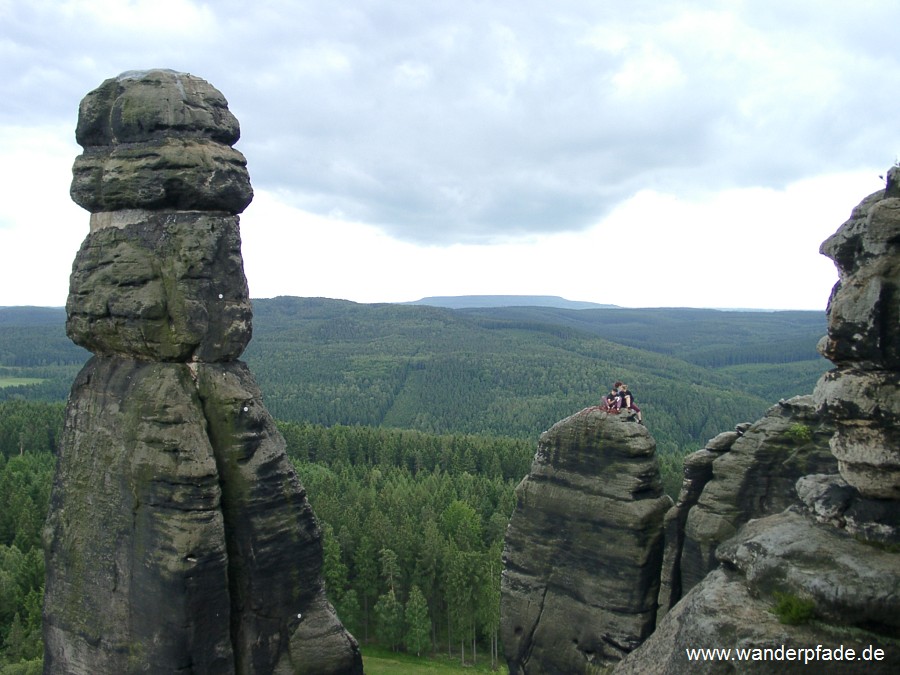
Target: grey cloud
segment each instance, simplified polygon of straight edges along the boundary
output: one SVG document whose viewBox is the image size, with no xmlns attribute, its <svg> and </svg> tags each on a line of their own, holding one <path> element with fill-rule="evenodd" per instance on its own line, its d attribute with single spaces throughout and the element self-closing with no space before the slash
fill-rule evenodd
<svg viewBox="0 0 900 675">
<path fill-rule="evenodd" d="M 218 3 L 208 6 L 195 40 L 177 39 L 158 27 L 126 41 L 98 24 L 68 27 L 63 18 L 14 2 L 12 22 L 1 29 L 18 47 L 0 92 L 10 104 L 0 115 L 4 123 L 29 117 L 70 119 L 83 93 L 122 70 L 159 66 L 187 70 L 209 80 L 225 94 L 244 129 L 239 148 L 248 157 L 254 187 L 276 191 L 300 208 L 375 223 L 396 237 L 424 243 L 477 242 L 524 234 L 579 229 L 593 224 L 642 187 L 685 193 L 748 186 L 778 187 L 819 172 L 885 165 L 900 151 L 900 136 L 894 120 L 900 69 L 889 26 L 900 25 L 900 9 L 893 3 L 755 3 L 738 16 L 730 13 L 733 3 L 634 3 L 614 9 L 591 1 L 505 3 L 503 7 L 461 0 L 455 3 Z"/>
</svg>

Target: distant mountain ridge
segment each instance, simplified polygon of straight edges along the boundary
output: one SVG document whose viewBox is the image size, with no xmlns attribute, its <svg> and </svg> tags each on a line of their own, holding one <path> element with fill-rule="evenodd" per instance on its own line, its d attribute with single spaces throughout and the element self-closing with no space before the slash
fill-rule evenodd
<svg viewBox="0 0 900 675">
<path fill-rule="evenodd" d="M 570 300 L 559 296 L 541 295 L 463 295 L 459 296 L 430 296 L 418 300 L 397 304 L 424 305 L 454 309 L 512 307 L 549 307 L 563 309 L 606 309 L 617 308 L 617 305 Z"/>
</svg>

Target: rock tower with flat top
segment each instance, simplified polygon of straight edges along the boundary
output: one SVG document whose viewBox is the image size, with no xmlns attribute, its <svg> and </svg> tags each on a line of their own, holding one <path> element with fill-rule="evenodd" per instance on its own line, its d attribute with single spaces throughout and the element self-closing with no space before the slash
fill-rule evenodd
<svg viewBox="0 0 900 675">
<path fill-rule="evenodd" d="M 199 77 L 167 70 L 128 72 L 106 81 L 82 100 L 75 138 L 84 149 L 73 165 L 72 199 L 90 212 L 90 231 L 75 259 L 67 304 L 68 337 L 95 354 L 75 379 L 70 395 L 45 534 L 47 572 L 44 611 L 45 673 L 89 674 L 156 673 L 363 673 L 359 648 L 326 600 L 322 578 L 322 546 L 320 529 L 251 372 L 238 358 L 251 338 L 251 307 L 240 248 L 239 216 L 253 197 L 244 156 L 232 147 L 240 137 L 239 125 L 221 93 Z"/>
<path fill-rule="evenodd" d="M 663 547 L 663 517 L 673 502 L 662 490 L 654 440 L 644 426 L 593 407 L 562 420 L 541 435 L 531 470 L 516 488 L 517 504 L 506 531 L 501 584 L 501 637 L 510 674 L 517 675 L 540 673 L 583 673 L 608 667 L 636 647 L 654 629 Z"/>
</svg>

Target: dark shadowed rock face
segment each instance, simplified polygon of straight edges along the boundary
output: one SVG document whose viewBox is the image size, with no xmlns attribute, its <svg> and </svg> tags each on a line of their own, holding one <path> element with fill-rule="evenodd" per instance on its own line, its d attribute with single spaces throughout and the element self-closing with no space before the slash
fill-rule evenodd
<svg viewBox="0 0 900 675">
<path fill-rule="evenodd" d="M 187 366 L 95 358 L 82 370 L 72 388 L 48 520 L 47 579 L 44 610 L 45 672 L 88 673 L 139 672 L 145 664 L 153 672 L 176 672 L 192 662 L 199 672 L 232 672 L 233 654 L 229 631 L 228 563 L 219 479 L 213 449 L 205 432 L 203 414 Z"/>
<path fill-rule="evenodd" d="M 70 394 L 45 536 L 47 573 L 44 607 L 45 674 L 108 675 L 127 673 L 319 674 L 362 673 L 357 641 L 344 629 L 323 592 L 321 534 L 304 490 L 284 452 L 285 445 L 245 364 L 236 360 L 251 338 L 251 310 L 241 256 L 238 213 L 252 196 L 242 157 L 228 146 L 239 138 L 238 127 L 221 94 L 201 79 L 169 71 L 147 71 L 108 80 L 82 102 L 77 135 L 86 152 L 75 163 L 72 195 L 92 212 L 91 229 L 73 265 L 67 309 L 68 336 L 96 354 L 77 377 Z M 175 165 L 147 164 L 146 157 L 183 153 Z M 238 168 L 228 177 L 217 157 Z"/>
<path fill-rule="evenodd" d="M 698 501 L 706 484 L 713 478 L 713 463 L 721 454 L 730 450 L 735 441 L 740 438 L 750 425 L 741 424 L 733 432 L 724 432 L 709 441 L 704 448 L 686 456 L 683 462 L 683 482 L 677 501 L 667 512 L 664 521 L 664 537 L 665 545 L 661 573 L 658 601 L 657 622 L 661 620 L 665 614 L 682 595 L 682 578 L 681 567 L 685 525 L 688 514 Z"/>
<path fill-rule="evenodd" d="M 672 500 L 662 492 L 653 439 L 644 427 L 620 417 L 590 408 L 562 421 L 541 436 L 532 469 L 516 490 L 518 503 L 506 533 L 501 601 L 501 635 L 511 673 L 583 673 L 588 664 L 600 666 L 618 661 L 645 638 L 653 628 L 662 548 L 662 519 Z"/>
</svg>

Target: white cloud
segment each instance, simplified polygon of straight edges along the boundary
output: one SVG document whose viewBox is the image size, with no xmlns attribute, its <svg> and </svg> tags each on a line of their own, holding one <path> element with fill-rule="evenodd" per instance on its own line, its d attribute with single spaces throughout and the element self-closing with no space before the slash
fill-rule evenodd
<svg viewBox="0 0 900 675">
<path fill-rule="evenodd" d="M 748 220 L 745 214 L 767 205 L 785 214 L 804 198 L 799 186 L 846 177 L 847 190 L 834 185 L 814 203 L 841 209 L 837 217 L 807 203 L 796 217 L 811 222 L 810 208 L 833 230 L 849 209 L 877 185 L 858 190 L 849 176 L 878 175 L 900 154 L 900 130 L 894 122 L 900 70 L 894 27 L 900 24 L 900 5 L 889 0 L 854 3 L 760 0 L 755 3 L 638 1 L 615 7 L 585 0 L 500 5 L 463 0 L 453 4 L 382 1 L 362 4 L 275 1 L 143 2 L 6 0 L 0 4 L 0 152 L 18 197 L 0 204 L 1 230 L 27 232 L 34 203 L 71 219 L 67 173 L 79 149 L 72 144 L 78 102 L 88 91 L 125 70 L 166 66 L 200 75 L 222 90 L 243 127 L 239 148 L 247 157 L 258 199 L 246 216 L 279 208 L 278 217 L 306 223 L 319 242 L 315 266 L 330 258 L 324 246 L 365 242 L 369 249 L 404 260 L 379 272 L 357 257 L 345 270 L 364 269 L 388 294 L 427 283 L 420 296 L 483 283 L 490 286 L 468 292 L 552 292 L 544 286 L 589 288 L 597 273 L 585 251 L 595 252 L 605 268 L 624 259 L 630 268 L 658 270 L 670 278 L 697 260 L 672 260 L 700 245 L 708 247 L 705 267 L 742 288 L 756 288 L 769 306 L 799 286 L 751 279 L 753 271 L 727 264 L 737 237 L 756 261 L 761 220 L 782 223 L 767 253 L 784 266 L 820 242 L 793 240 L 807 234 L 778 215 Z M 520 269 L 545 269 L 548 251 L 580 261 L 562 273 L 524 275 Z M 640 304 L 668 304 L 675 289 L 650 282 Z M 646 231 L 641 238 L 607 233 L 625 217 Z M 525 263 L 493 278 L 485 272 L 516 255 Z M 478 260 L 479 275 L 457 273 L 462 260 Z M 677 235 L 656 222 L 680 216 Z M 335 275 L 322 273 L 308 279 L 311 287 Z M 379 285 L 369 281 L 365 292 L 377 295 Z"/>
<path fill-rule="evenodd" d="M 615 87 L 615 95 L 628 98 L 637 97 L 643 99 L 652 97 L 659 92 L 682 85 L 686 78 L 676 57 L 654 45 L 650 44 L 643 46 L 634 56 L 627 59 L 619 71 L 614 74 L 611 79 Z"/>
<path fill-rule="evenodd" d="M 404 61 L 395 67 L 393 80 L 395 84 L 402 87 L 421 88 L 427 85 L 432 81 L 433 77 L 431 68 L 426 64 L 420 62 Z"/>
<path fill-rule="evenodd" d="M 149 31 L 165 31 L 170 34 L 196 35 L 200 29 L 213 21 L 214 14 L 206 3 L 198 3 L 187 0 L 130 0 L 126 2 L 119 0 L 66 0 L 62 2 L 31 2 L 46 16 L 51 12 L 60 14 L 67 22 L 80 22 L 110 32 L 145 34 Z"/>
<path fill-rule="evenodd" d="M 24 304 L 62 306 L 65 302 L 72 259 L 88 229 L 88 214 L 72 202 L 68 193 L 72 165 L 77 147 L 72 140 L 66 142 L 62 138 L 75 135 L 68 129 L 64 136 L 58 127 L 0 127 L 0 182 L 4 187 L 4 202 L 0 213 L 0 306 Z"/>
<path fill-rule="evenodd" d="M 772 309 L 823 309 L 837 277 L 833 263 L 818 253 L 818 245 L 838 228 L 866 192 L 879 189 L 877 176 L 863 173 L 831 175 L 792 184 L 783 190 L 753 188 L 729 190 L 696 202 L 649 190 L 638 193 L 601 222 L 584 232 L 540 235 L 491 245 L 416 246 L 393 239 L 372 226 L 316 216 L 286 206 L 273 195 L 261 192 L 242 220 L 246 271 L 254 297 L 285 295 L 338 297 L 362 302 L 405 301 L 432 295 L 490 294 L 553 294 L 573 299 L 632 306 L 757 307 Z"/>
</svg>

